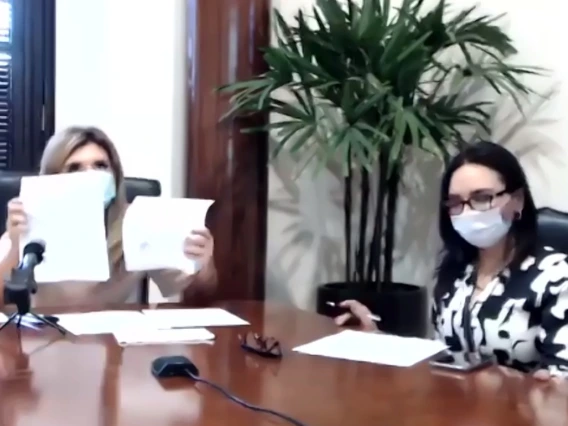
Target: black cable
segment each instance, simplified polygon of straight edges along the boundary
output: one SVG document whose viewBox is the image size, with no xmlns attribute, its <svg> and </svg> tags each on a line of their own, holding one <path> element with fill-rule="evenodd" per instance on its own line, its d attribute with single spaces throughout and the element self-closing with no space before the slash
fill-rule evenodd
<svg viewBox="0 0 568 426">
<path fill-rule="evenodd" d="M 216 384 L 205 379 L 199 377 L 195 375 L 188 369 L 184 370 L 190 378 L 199 383 L 203 383 L 213 388 L 224 395 L 228 399 L 240 405 L 245 408 L 249 409 L 253 411 L 272 415 L 290 423 L 296 426 L 307 426 L 307 425 L 289 416 L 270 409 L 263 408 L 253 404 L 251 404 L 233 395 L 222 387 Z"/>
</svg>

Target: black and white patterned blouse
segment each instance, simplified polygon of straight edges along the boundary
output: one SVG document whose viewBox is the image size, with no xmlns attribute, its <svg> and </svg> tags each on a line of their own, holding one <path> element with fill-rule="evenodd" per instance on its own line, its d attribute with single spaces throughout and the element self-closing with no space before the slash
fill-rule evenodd
<svg viewBox="0 0 568 426">
<path fill-rule="evenodd" d="M 568 376 L 568 264 L 566 254 L 559 253 L 548 247 L 539 249 L 537 254 L 526 259 L 518 270 L 505 270 L 488 285 L 474 300 L 470 305 L 471 328 L 469 333 L 464 332 L 464 313 L 468 315 L 464 309 L 475 288 L 472 278 L 473 266 L 468 266 L 463 277 L 455 281 L 453 288 L 434 303 L 432 316 L 437 338 L 446 343 L 451 351 L 470 351 L 469 340 L 473 346 L 473 350 L 482 354 L 495 356 L 499 364 L 527 372 L 540 368 L 548 369 L 552 375 Z"/>
</svg>

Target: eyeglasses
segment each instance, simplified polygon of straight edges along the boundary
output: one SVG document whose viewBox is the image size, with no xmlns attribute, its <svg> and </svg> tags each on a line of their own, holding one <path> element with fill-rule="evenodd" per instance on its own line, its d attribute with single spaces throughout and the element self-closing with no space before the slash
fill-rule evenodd
<svg viewBox="0 0 568 426">
<path fill-rule="evenodd" d="M 451 197 L 444 201 L 444 205 L 447 209 L 449 214 L 453 216 L 458 215 L 462 213 L 466 204 L 473 210 L 478 211 L 486 211 L 492 208 L 495 199 L 507 193 L 507 190 L 503 190 L 496 193 L 491 193 L 483 192 L 473 193 L 468 200 L 463 200 L 457 197 Z"/>
<path fill-rule="evenodd" d="M 270 337 L 264 337 L 256 333 L 249 332 L 243 336 L 239 336 L 241 344 L 241 348 L 247 351 L 266 358 L 282 358 L 282 350 L 279 341 Z"/>
</svg>

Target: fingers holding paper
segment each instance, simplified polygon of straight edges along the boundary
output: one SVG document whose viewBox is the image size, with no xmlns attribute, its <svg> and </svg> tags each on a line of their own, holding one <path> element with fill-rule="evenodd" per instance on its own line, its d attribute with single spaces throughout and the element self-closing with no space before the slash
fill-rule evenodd
<svg viewBox="0 0 568 426">
<path fill-rule="evenodd" d="M 11 239 L 18 240 L 21 235 L 26 232 L 27 228 L 27 217 L 25 213 L 23 203 L 17 198 L 13 198 L 15 199 L 10 200 L 7 206 L 7 218 L 6 229 Z"/>
<path fill-rule="evenodd" d="M 184 254 L 189 258 L 198 261 L 201 265 L 205 265 L 209 263 L 213 257 L 214 241 L 211 232 L 205 228 L 206 229 L 192 231 L 191 235 L 185 240 L 184 249 Z"/>
</svg>

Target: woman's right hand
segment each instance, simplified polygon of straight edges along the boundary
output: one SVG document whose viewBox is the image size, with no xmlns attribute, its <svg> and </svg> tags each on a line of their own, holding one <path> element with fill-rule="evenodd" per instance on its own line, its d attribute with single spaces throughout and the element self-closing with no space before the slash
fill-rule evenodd
<svg viewBox="0 0 568 426">
<path fill-rule="evenodd" d="M 14 198 L 8 202 L 7 209 L 7 217 L 6 230 L 12 242 L 14 243 L 19 241 L 21 235 L 26 232 L 27 228 L 27 219 L 22 202 L 18 198 Z"/>
<path fill-rule="evenodd" d="M 371 314 L 370 310 L 366 306 L 359 302 L 354 300 L 346 300 L 339 304 L 340 307 L 349 310 L 335 318 L 335 321 L 338 326 L 344 326 L 350 319 L 355 318 L 360 322 L 360 328 L 364 331 L 377 331 L 378 329 L 374 321 L 370 318 Z"/>
</svg>

